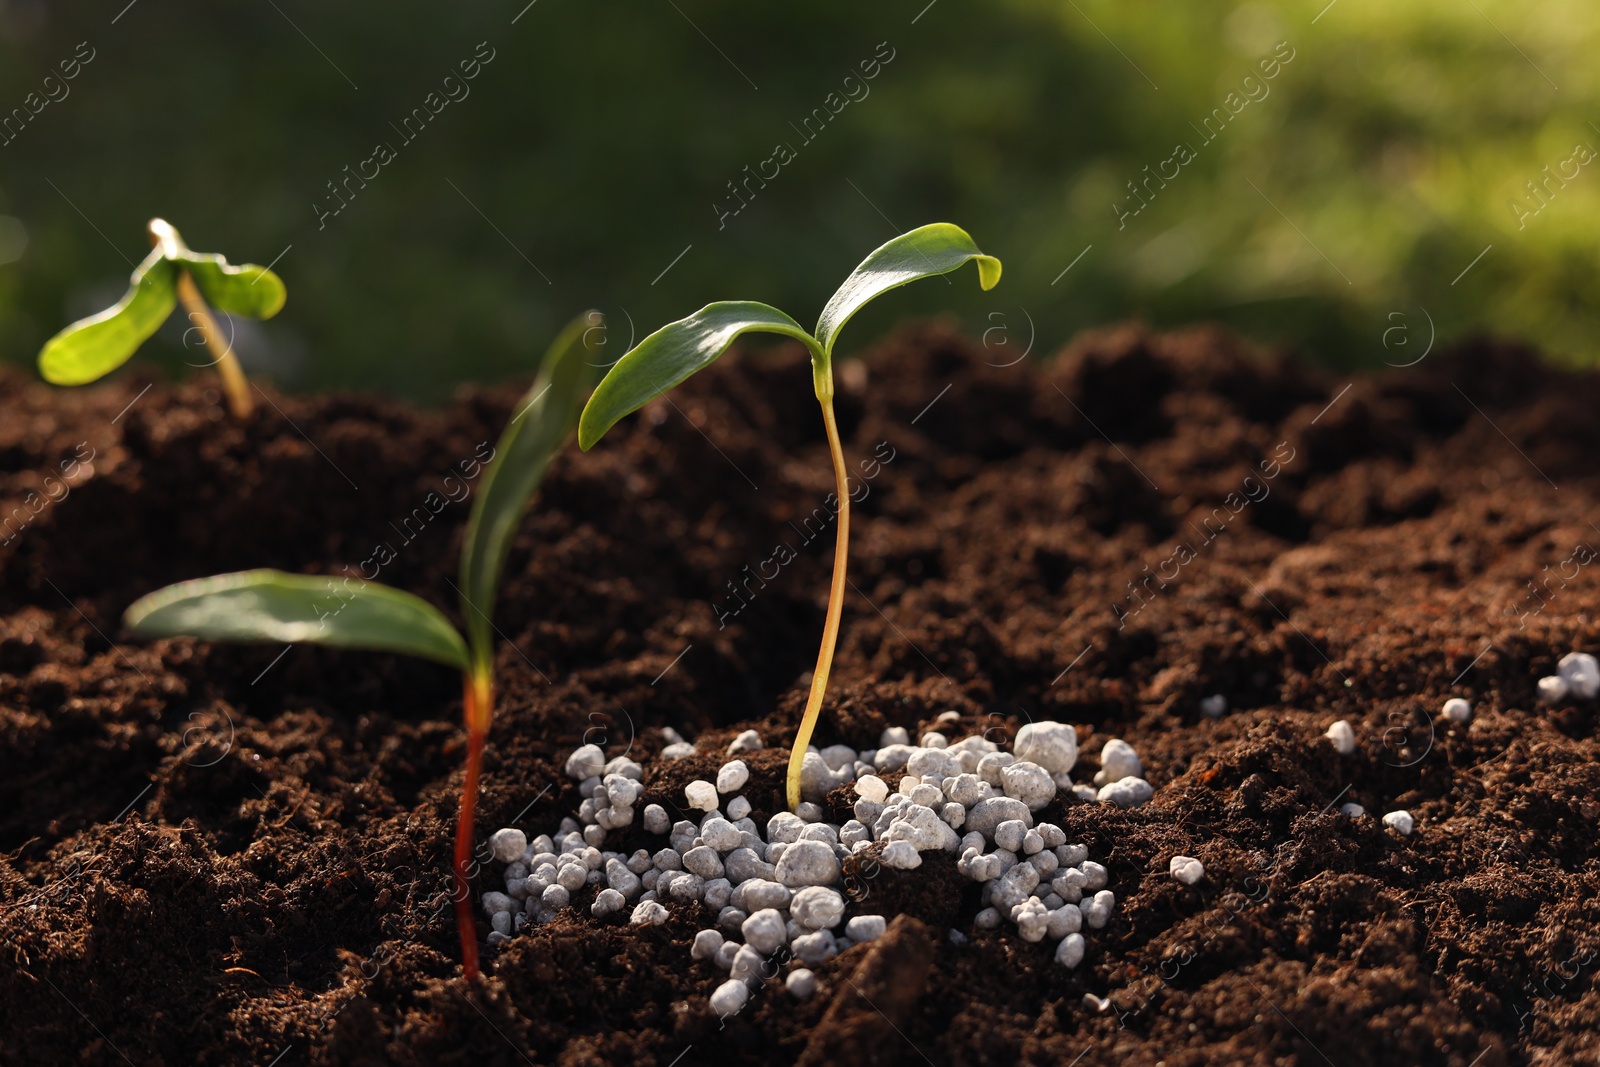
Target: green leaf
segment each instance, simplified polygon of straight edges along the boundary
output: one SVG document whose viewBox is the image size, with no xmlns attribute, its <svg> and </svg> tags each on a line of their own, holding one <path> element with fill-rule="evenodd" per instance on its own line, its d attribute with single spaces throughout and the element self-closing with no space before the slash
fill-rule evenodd
<svg viewBox="0 0 1600 1067">
<path fill-rule="evenodd" d="M 131 632 L 143 637 L 191 636 L 215 641 L 307 643 L 408 654 L 426 658 L 467 671 L 467 649 L 461 636 L 440 611 L 415 595 L 373 582 L 326 576 L 295 575 L 267 568 L 220 575 L 178 583 L 144 596 L 127 609 L 123 620 Z"/>
<path fill-rule="evenodd" d="M 561 331 L 543 356 L 536 379 L 501 436 L 474 501 L 462 554 L 460 595 L 475 671 L 488 669 L 492 646 L 492 614 L 501 572 L 521 520 L 550 463 L 571 436 L 581 403 L 599 376 L 599 367 L 589 361 L 599 350 L 590 337 L 603 321 L 597 311 L 579 315 Z"/>
<path fill-rule="evenodd" d="M 800 340 L 812 351 L 814 360 L 821 355 L 816 340 L 788 315 L 766 304 L 750 301 L 724 301 L 712 303 L 687 317 L 668 324 L 655 331 L 617 361 L 591 397 L 579 422 L 579 444 L 584 451 L 592 447 L 615 423 L 713 362 L 742 334 L 753 331 L 770 332 Z"/>
<path fill-rule="evenodd" d="M 1001 273 L 1000 260 L 982 253 L 964 230 L 950 223 L 933 223 L 918 228 L 887 242 L 864 259 L 831 298 L 821 313 L 815 335 L 823 348 L 825 362 L 830 357 L 840 330 L 859 309 L 882 293 L 920 279 L 948 273 L 973 260 L 977 261 L 981 289 L 988 290 L 998 283 Z"/>
<path fill-rule="evenodd" d="M 46 381 L 58 385 L 80 385 L 95 381 L 119 367 L 164 323 L 176 305 L 177 267 L 154 250 L 131 275 L 129 292 L 113 307 L 69 326 L 47 341 L 38 358 L 40 373 Z"/>
<path fill-rule="evenodd" d="M 222 255 L 195 253 L 184 248 L 177 261 L 186 269 L 205 298 L 213 307 L 226 313 L 258 319 L 267 319 L 277 314 L 286 301 L 286 288 L 280 278 L 269 269 L 252 264 L 230 265 Z"/>
</svg>

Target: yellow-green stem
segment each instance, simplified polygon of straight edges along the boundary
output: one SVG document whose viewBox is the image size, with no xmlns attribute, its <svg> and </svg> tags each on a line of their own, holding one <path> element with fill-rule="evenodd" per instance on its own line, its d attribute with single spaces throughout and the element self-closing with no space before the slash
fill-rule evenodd
<svg viewBox="0 0 1600 1067">
<path fill-rule="evenodd" d="M 209 307 L 188 272 L 180 266 L 178 272 L 177 295 L 192 323 L 200 332 L 203 341 L 215 356 L 215 365 L 221 377 L 231 413 L 235 418 L 243 420 L 251 414 L 254 407 L 247 380 L 228 340 L 223 336 Z M 168 259 L 179 255 L 183 247 L 175 229 L 163 220 L 154 218 L 148 226 L 148 233 L 153 247 L 161 247 Z"/>
<path fill-rule="evenodd" d="M 849 531 L 849 502 L 846 465 L 833 411 L 831 377 L 826 392 L 819 386 L 818 392 L 836 479 L 836 495 L 838 502 L 838 523 L 833 575 L 822 641 L 805 711 L 792 750 L 787 772 L 787 800 L 792 811 L 801 803 L 801 768 L 819 716 L 826 689 L 838 635 L 846 581 Z"/>
<path fill-rule="evenodd" d="M 216 357 L 215 365 L 221 377 L 231 414 L 242 421 L 253 412 L 253 403 L 247 380 L 228 340 L 224 338 L 209 308 L 192 279 L 186 272 L 181 272 L 177 286 L 178 296 L 191 320 L 199 330 L 206 345 Z"/>
</svg>

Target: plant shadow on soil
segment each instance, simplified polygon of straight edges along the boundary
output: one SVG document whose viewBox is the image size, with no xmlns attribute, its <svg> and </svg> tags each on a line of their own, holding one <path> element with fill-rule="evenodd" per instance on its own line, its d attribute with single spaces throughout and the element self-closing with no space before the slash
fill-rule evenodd
<svg viewBox="0 0 1600 1067">
<path fill-rule="evenodd" d="M 1115 735 L 1134 743 L 1158 793 L 1137 811 L 1060 800 L 1049 814 L 1109 868 L 1119 911 L 1074 972 L 1011 933 L 972 931 L 977 894 L 944 857 L 869 880 L 850 913 L 907 914 L 886 938 L 817 967 L 819 994 L 801 1005 L 770 982 L 738 1017 L 718 1021 L 705 1002 L 723 972 L 688 959 L 688 939 L 712 917 L 677 912 L 659 929 L 570 913 L 488 955 L 489 984 L 470 996 L 458 980 L 447 871 L 462 752 L 458 680 L 431 664 L 330 650 L 126 642 L 117 621 L 128 602 L 166 582 L 249 566 L 354 574 L 386 544 L 378 578 L 449 607 L 473 467 L 518 402 L 515 387 L 467 390 L 440 412 L 366 396 L 274 397 L 241 427 L 203 386 L 121 381 L 73 392 L 0 375 L 0 502 L 22 525 L 0 554 L 0 1061 L 36 1063 L 784 1063 L 856 1058 L 875 1062 L 1496 1064 L 1579 1059 L 1600 1021 L 1596 705 L 1540 705 L 1533 684 L 1566 650 L 1596 647 L 1600 578 L 1568 561 L 1578 543 L 1594 546 L 1600 378 L 1550 369 L 1517 347 L 1473 342 L 1408 371 L 1345 383 L 1205 327 L 1161 336 L 1128 325 L 1081 336 L 1054 362 L 1003 367 L 943 325 L 902 331 L 841 377 L 840 420 L 851 461 L 882 460 L 853 516 L 851 581 L 833 688 L 816 741 L 870 747 L 890 724 L 1005 738 L 1031 718 L 1076 723 L 1091 777 L 1099 745 Z M 578 804 L 564 756 L 586 740 L 646 762 L 646 799 L 674 803 L 742 728 L 764 734 L 747 793 L 760 814 L 780 806 L 785 745 L 798 721 L 824 607 L 834 530 L 806 539 L 833 481 L 798 347 L 731 357 L 625 424 L 592 453 L 560 457 L 513 550 L 500 603 L 499 697 L 477 827 L 549 831 Z M 1338 811 L 1348 800 L 1418 817 L 1409 839 Z M 654 760 L 667 725 L 700 742 L 700 755 L 677 765 Z M 61 500 L 33 509 L 61 460 L 89 455 Z M 1207 878 L 1186 888 L 1165 875 L 1172 854 L 1200 856 Z M 1321 734 L 1338 717 L 1354 725 L 1361 749 L 1343 760 Z M 1449 695 L 1474 701 L 1470 728 L 1437 717 Z M 783 542 L 797 553 L 775 576 L 763 564 Z M 1197 710 L 1215 692 L 1233 704 L 1220 720 Z M 499 887 L 491 862 L 474 891 Z"/>
</svg>

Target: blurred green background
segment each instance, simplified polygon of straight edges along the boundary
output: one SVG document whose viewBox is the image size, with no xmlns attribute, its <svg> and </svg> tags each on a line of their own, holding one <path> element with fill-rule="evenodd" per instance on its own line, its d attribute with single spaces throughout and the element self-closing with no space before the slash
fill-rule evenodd
<svg viewBox="0 0 1600 1067">
<path fill-rule="evenodd" d="M 120 295 L 152 214 L 173 220 L 194 248 L 276 266 L 290 288 L 286 311 L 266 325 L 238 324 L 245 363 L 289 389 L 376 388 L 431 402 L 460 382 L 519 374 L 563 320 L 592 304 L 640 335 L 715 298 L 762 298 L 809 322 L 851 266 L 895 231 L 940 218 L 960 223 L 1007 268 L 999 289 L 925 284 L 880 302 L 845 335 L 848 350 L 907 315 L 949 311 L 992 340 L 1047 354 L 1081 328 L 1133 315 L 1160 326 L 1214 319 L 1340 367 L 1410 362 L 1428 341 L 1480 331 L 1530 339 L 1559 361 L 1593 362 L 1600 167 L 1579 160 L 1600 145 L 1593 53 L 1600 8 L 1590 0 L 1357 0 L 1191 4 L 1101 0 L 917 1 L 772 7 L 700 0 L 605 6 L 560 0 L 347 6 L 280 0 L 58 4 L 0 1 L 0 109 L 12 117 L 0 143 L 0 357 L 27 364 L 52 332 Z M 760 169 L 782 142 L 795 153 L 735 216 L 729 185 Z M 396 154 L 341 207 L 329 191 L 383 142 Z M 137 359 L 182 369 L 181 323 L 173 322 Z M 457 95 L 408 141 L 402 121 L 448 91 Z M 444 82 L 475 54 L 492 57 L 471 81 Z M 60 64 L 93 53 L 68 82 Z M 1268 80 L 1258 63 L 1289 55 Z"/>
</svg>

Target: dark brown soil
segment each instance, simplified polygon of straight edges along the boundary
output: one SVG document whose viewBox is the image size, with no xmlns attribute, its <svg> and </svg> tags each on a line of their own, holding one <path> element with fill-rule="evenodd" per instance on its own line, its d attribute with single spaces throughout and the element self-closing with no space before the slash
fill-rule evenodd
<svg viewBox="0 0 1600 1067">
<path fill-rule="evenodd" d="M 1090 758 L 1111 735 L 1136 745 L 1158 793 L 1138 811 L 1071 803 L 1056 817 L 1110 867 L 1120 909 L 1074 972 L 1009 933 L 970 935 L 977 894 L 941 860 L 864 881 L 855 908 L 914 917 L 820 968 L 818 996 L 799 1005 L 773 982 L 723 1024 L 705 1002 L 723 973 L 687 955 L 699 917 L 680 914 L 658 929 L 569 917 L 490 953 L 481 991 L 460 981 L 446 873 L 463 749 L 456 678 L 421 661 L 313 649 L 128 642 L 117 620 L 134 597 L 173 580 L 258 565 L 340 574 L 390 545 L 381 579 L 448 606 L 466 504 L 445 502 L 513 409 L 516 388 L 467 392 L 441 413 L 368 397 L 279 397 L 241 428 L 203 388 L 124 383 L 71 392 L 0 376 L 0 495 L 15 535 L 0 551 L 0 1062 L 26 1064 L 562 1063 L 1498 1064 L 1588 1062 L 1600 1048 L 1600 755 L 1595 701 L 1540 705 L 1534 684 L 1565 651 L 1600 646 L 1599 512 L 1600 378 L 1552 371 L 1526 352 L 1483 343 L 1350 386 L 1206 329 L 1158 337 L 1127 327 L 1081 338 L 1056 362 L 998 367 L 966 340 L 932 326 L 885 343 L 844 378 L 839 414 L 852 461 L 884 459 L 855 514 L 850 590 L 833 694 L 817 741 L 872 745 L 887 724 L 926 730 L 943 711 L 1000 741 L 1031 717 L 1075 722 Z M 561 762 L 584 739 L 647 758 L 668 724 L 703 742 L 699 762 L 649 769 L 651 797 L 665 797 L 743 727 L 766 736 L 750 796 L 771 811 L 820 630 L 833 532 L 802 544 L 805 521 L 832 488 L 818 417 L 798 350 L 725 361 L 618 431 L 592 454 L 563 456 L 513 552 L 499 609 L 501 702 L 487 759 L 479 836 L 507 824 L 548 831 L 577 803 Z M 1404 806 L 1418 819 L 1409 839 L 1339 812 L 1352 799 L 1375 815 Z M 1354 724 L 1362 749 L 1342 760 L 1321 733 L 1337 717 Z M 1200 856 L 1208 876 L 1191 889 L 1165 875 L 1175 852 Z M 1472 698 L 1478 718 L 1465 729 L 1436 714 L 1448 695 Z M 785 541 L 800 554 L 765 584 L 751 578 Z M 1220 720 L 1197 711 L 1212 692 L 1232 701 Z"/>
</svg>

